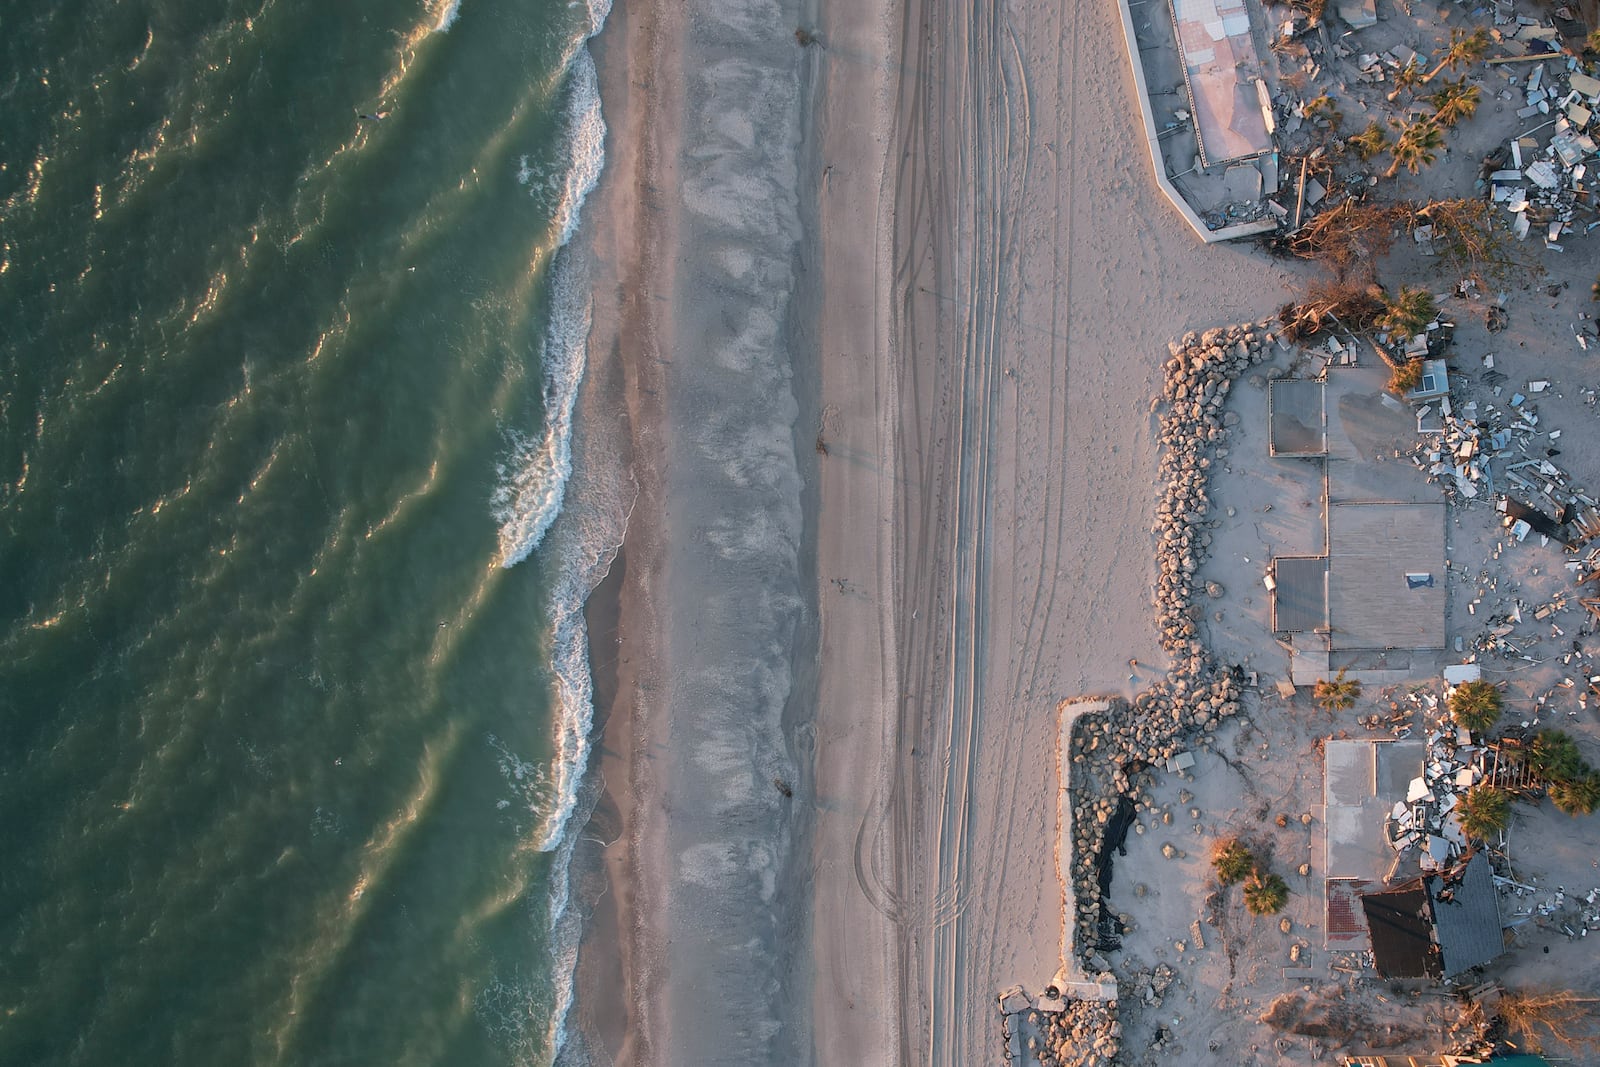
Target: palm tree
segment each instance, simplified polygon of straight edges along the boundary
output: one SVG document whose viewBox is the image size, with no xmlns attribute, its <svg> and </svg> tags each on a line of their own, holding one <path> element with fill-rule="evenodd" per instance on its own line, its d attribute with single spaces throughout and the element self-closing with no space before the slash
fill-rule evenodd
<svg viewBox="0 0 1600 1067">
<path fill-rule="evenodd" d="M 1508 825 L 1510 818 L 1510 795 L 1503 790 L 1485 784 L 1475 787 L 1462 795 L 1455 809 L 1463 830 L 1470 838 L 1483 839 L 1498 833 Z"/>
<path fill-rule="evenodd" d="M 1402 93 L 1412 90 L 1423 82 L 1422 70 L 1413 59 L 1410 63 L 1400 69 L 1395 76 L 1395 88 L 1386 96 L 1389 102 L 1395 102 Z"/>
<path fill-rule="evenodd" d="M 1369 160 L 1387 150 L 1390 146 L 1389 140 L 1382 126 L 1375 119 L 1360 133 L 1348 138 L 1347 143 L 1352 146 L 1363 161 Z"/>
<path fill-rule="evenodd" d="M 1240 881 L 1256 867 L 1256 861 L 1253 855 L 1238 838 L 1234 837 L 1217 842 L 1213 850 L 1212 863 L 1219 881 L 1226 886 Z"/>
<path fill-rule="evenodd" d="M 1329 712 L 1348 709 L 1354 706 L 1361 693 L 1361 683 L 1357 680 L 1345 680 L 1345 670 L 1341 669 L 1333 680 L 1319 680 L 1314 689 L 1314 699 L 1318 706 Z"/>
<path fill-rule="evenodd" d="M 1449 698 L 1449 708 L 1457 724 L 1475 734 L 1486 734 L 1498 721 L 1502 708 L 1502 698 L 1499 689 L 1491 683 L 1480 680 L 1462 683 L 1453 690 Z"/>
<path fill-rule="evenodd" d="M 1407 358 L 1392 364 L 1387 389 L 1393 395 L 1401 398 L 1420 387 L 1424 372 L 1421 360 Z"/>
<path fill-rule="evenodd" d="M 1432 117 L 1410 121 L 1402 126 L 1395 142 L 1391 148 L 1392 162 L 1384 177 L 1393 178 L 1403 166 L 1414 174 L 1435 161 L 1438 150 L 1443 147 L 1444 137 L 1442 129 Z"/>
<path fill-rule="evenodd" d="M 1432 293 L 1422 286 L 1402 286 L 1397 296 L 1384 296 L 1384 310 L 1375 318 L 1374 323 L 1378 328 L 1386 331 L 1393 337 L 1405 341 L 1424 331 L 1437 315 L 1437 307 Z"/>
<path fill-rule="evenodd" d="M 1591 771 L 1578 777 L 1556 782 L 1549 787 L 1548 792 L 1553 803 L 1560 810 L 1572 816 L 1592 813 L 1600 803 L 1600 772 Z"/>
<path fill-rule="evenodd" d="M 1422 81 L 1425 85 L 1446 68 L 1453 70 L 1479 59 L 1486 53 L 1490 42 L 1489 34 L 1486 28 L 1480 27 L 1469 35 L 1459 29 L 1452 29 L 1451 34 L 1451 43 L 1444 56 L 1436 67 L 1423 76 Z"/>
<path fill-rule="evenodd" d="M 1302 110 L 1304 117 L 1308 120 L 1313 120 L 1320 116 L 1327 119 L 1331 127 L 1337 127 L 1342 123 L 1343 115 L 1332 97 L 1325 91 L 1318 96 L 1304 105 Z"/>
<path fill-rule="evenodd" d="M 1436 109 L 1435 120 L 1447 127 L 1452 127 L 1462 120 L 1470 119 L 1475 113 L 1480 102 L 1481 92 L 1479 86 L 1468 84 L 1467 77 L 1463 76 L 1453 81 L 1446 80 L 1440 89 L 1429 96 L 1428 100 Z"/>
<path fill-rule="evenodd" d="M 1563 732 L 1549 728 L 1538 731 L 1529 747 L 1529 767 L 1535 776 L 1548 783 L 1574 780 L 1589 771 L 1573 739 Z"/>
<path fill-rule="evenodd" d="M 1243 893 L 1246 907 L 1253 915 L 1265 915 L 1277 913 L 1285 906 L 1290 891 L 1283 879 L 1275 873 L 1264 873 L 1258 868 L 1253 871 L 1243 885 Z"/>
</svg>

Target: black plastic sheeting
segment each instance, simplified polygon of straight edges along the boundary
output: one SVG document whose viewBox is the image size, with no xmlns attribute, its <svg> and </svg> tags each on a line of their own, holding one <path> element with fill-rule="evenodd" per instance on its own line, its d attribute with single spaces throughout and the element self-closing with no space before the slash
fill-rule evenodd
<svg viewBox="0 0 1600 1067">
<path fill-rule="evenodd" d="M 1100 891 L 1098 925 L 1099 935 L 1097 948 L 1102 951 L 1111 951 L 1121 946 L 1120 938 L 1124 930 L 1121 922 L 1111 911 L 1109 903 L 1112 880 L 1113 853 L 1126 856 L 1125 840 L 1136 815 L 1136 807 L 1131 797 L 1122 796 L 1108 821 L 1101 849 L 1095 861 L 1095 874 Z"/>
</svg>

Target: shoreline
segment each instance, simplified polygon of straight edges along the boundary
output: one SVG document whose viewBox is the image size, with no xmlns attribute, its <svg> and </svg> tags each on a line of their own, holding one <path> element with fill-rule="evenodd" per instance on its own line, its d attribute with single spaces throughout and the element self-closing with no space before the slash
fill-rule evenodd
<svg viewBox="0 0 1600 1067">
<path fill-rule="evenodd" d="M 629 77 L 631 67 L 654 52 L 654 27 L 647 12 L 618 4 L 589 44 L 596 66 L 607 127 L 605 172 L 590 198 L 585 229 L 593 299 L 588 379 L 595 387 L 580 398 L 580 420 L 600 409 L 621 412 L 619 443 L 639 494 L 612 569 L 586 602 L 598 753 L 589 773 L 599 779 L 599 799 L 585 828 L 588 873 L 601 887 L 585 901 L 590 910 L 580 941 L 569 1042 L 558 1063 L 649 1063 L 651 1045 L 637 1010 L 643 977 L 637 953 L 646 928 L 645 903 L 637 875 L 641 854 L 635 812 L 647 785 L 642 778 L 640 703 L 656 654 L 649 582 L 662 557 L 657 535 L 647 519 L 660 510 L 659 452 L 644 435 L 661 430 L 663 417 L 651 398 L 659 391 L 646 305 L 624 291 L 649 275 L 659 238 L 647 224 L 630 240 L 629 225 L 644 221 L 652 149 L 650 92 Z"/>
<path fill-rule="evenodd" d="M 594 1043 L 603 1048 L 622 1048 L 631 1026 L 626 998 L 606 998 L 603 991 L 623 988 L 628 967 L 623 925 L 629 914 L 630 884 L 623 869 L 625 850 L 617 847 L 626 840 L 632 805 L 625 787 L 632 741 L 631 714 L 619 705 L 632 692 L 633 680 L 621 639 L 624 589 L 627 581 L 626 543 L 619 550 L 605 579 L 593 590 L 584 608 L 588 627 L 596 730 L 600 738 L 591 770 L 601 781 L 598 799 L 581 833 L 599 849 L 592 859 L 586 856 L 584 882 L 592 878 L 603 883 L 597 900 L 589 906 L 580 943 L 572 1017 L 586 1047 Z"/>
</svg>

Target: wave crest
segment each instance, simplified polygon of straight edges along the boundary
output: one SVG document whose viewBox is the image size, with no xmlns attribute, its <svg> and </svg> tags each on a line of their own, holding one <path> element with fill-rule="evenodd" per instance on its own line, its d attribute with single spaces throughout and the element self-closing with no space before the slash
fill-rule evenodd
<svg viewBox="0 0 1600 1067">
<path fill-rule="evenodd" d="M 553 267 L 553 296 L 549 325 L 543 348 L 544 427 L 537 438 L 510 433 L 511 448 L 490 503 L 499 527 L 500 564 L 504 567 L 516 566 L 539 546 L 561 508 L 571 471 L 570 443 L 573 410 L 586 367 L 586 348 L 592 313 L 587 274 L 575 257 L 565 255 L 565 246 L 577 229 L 583 204 L 603 171 L 605 125 L 601 114 L 597 72 L 587 48 L 579 48 L 572 58 L 565 123 L 571 161 L 554 217 L 561 247 Z"/>
</svg>

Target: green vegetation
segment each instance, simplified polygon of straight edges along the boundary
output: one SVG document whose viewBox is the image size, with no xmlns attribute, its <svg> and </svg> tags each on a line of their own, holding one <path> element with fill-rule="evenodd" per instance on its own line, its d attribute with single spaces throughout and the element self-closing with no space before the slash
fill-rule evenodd
<svg viewBox="0 0 1600 1067">
<path fill-rule="evenodd" d="M 1333 680 L 1326 679 L 1318 681 L 1314 689 L 1313 697 L 1318 706 L 1330 712 L 1348 709 L 1354 706 L 1361 693 L 1361 683 L 1356 680 L 1345 680 L 1345 670 L 1341 669 Z"/>
<path fill-rule="evenodd" d="M 1483 58 L 1490 44 L 1490 38 L 1487 28 L 1479 27 L 1469 35 L 1460 29 L 1451 29 L 1451 43 L 1440 62 L 1421 79 L 1424 84 L 1432 81 L 1434 77 L 1446 69 L 1454 70 Z"/>
<path fill-rule="evenodd" d="M 1362 132 L 1347 139 L 1347 144 L 1352 147 L 1361 160 L 1368 161 L 1381 154 L 1390 148 L 1390 141 L 1382 125 L 1374 119 Z"/>
<path fill-rule="evenodd" d="M 1548 783 L 1574 779 L 1587 772 L 1588 768 L 1572 738 L 1560 730 L 1546 729 L 1538 731 L 1529 747 L 1529 766 L 1536 776 Z"/>
<path fill-rule="evenodd" d="M 1459 122 L 1470 118 L 1475 114 L 1481 99 L 1480 87 L 1468 83 L 1466 77 L 1462 77 L 1452 81 L 1446 80 L 1440 89 L 1427 98 L 1436 110 L 1435 120 L 1447 127 L 1453 127 Z"/>
<path fill-rule="evenodd" d="M 1257 868 L 1244 883 L 1243 890 L 1246 907 L 1253 915 L 1269 915 L 1281 911 L 1286 904 L 1289 890 L 1283 879 L 1275 873 L 1264 872 Z"/>
<path fill-rule="evenodd" d="M 1509 824 L 1511 812 L 1509 793 L 1489 785 L 1479 785 L 1462 795 L 1455 810 L 1459 818 L 1464 832 L 1471 838 L 1484 839 L 1500 832 Z"/>
<path fill-rule="evenodd" d="M 1474 734 L 1485 734 L 1498 722 L 1502 709 L 1502 698 L 1499 689 L 1491 683 L 1483 681 L 1474 681 L 1461 684 L 1452 691 L 1449 698 L 1449 709 L 1456 723 Z"/>
<path fill-rule="evenodd" d="M 1414 174 L 1433 163 L 1444 143 L 1444 132 L 1434 118 L 1422 118 L 1406 123 L 1399 128 L 1398 136 L 1390 149 L 1392 162 L 1384 177 L 1393 178 L 1402 167 Z"/>
<path fill-rule="evenodd" d="M 1402 286 L 1397 295 L 1384 297 L 1384 309 L 1376 318 L 1374 324 L 1397 340 L 1406 341 L 1425 331 L 1428 324 L 1434 321 L 1438 314 L 1436 302 L 1431 292 L 1422 286 Z"/>
<path fill-rule="evenodd" d="M 1591 814 L 1600 803 L 1600 772 L 1591 771 L 1576 778 L 1559 780 L 1550 785 L 1548 791 L 1553 804 L 1564 813 L 1574 816 Z"/>
<path fill-rule="evenodd" d="M 1242 880 L 1256 868 L 1257 862 L 1254 856 L 1249 850 L 1236 836 L 1217 842 L 1213 850 L 1212 863 L 1219 881 L 1224 885 L 1234 884 Z"/>
<path fill-rule="evenodd" d="M 1390 377 L 1387 384 L 1387 391 L 1399 398 L 1421 386 L 1423 374 L 1422 360 L 1406 359 L 1391 365 Z"/>
<path fill-rule="evenodd" d="M 1229 837 L 1215 842 L 1212 852 L 1212 864 L 1220 883 L 1225 886 L 1242 883 L 1244 900 L 1247 909 L 1254 915 L 1268 915 L 1282 910 L 1289 894 L 1288 886 L 1280 876 L 1269 871 L 1247 846 L 1237 837 Z M 1280 815 L 1279 824 L 1283 825 L 1288 821 Z"/>
<path fill-rule="evenodd" d="M 1343 114 L 1332 97 L 1325 91 L 1303 105 L 1303 114 L 1307 120 L 1314 121 L 1319 118 L 1325 118 L 1332 127 L 1337 127 L 1343 122 Z"/>
<path fill-rule="evenodd" d="M 1403 93 L 1413 90 L 1424 82 L 1421 69 L 1414 60 L 1400 69 L 1395 76 L 1395 87 L 1387 96 L 1388 101 L 1394 103 Z"/>
<path fill-rule="evenodd" d="M 1536 734 L 1527 750 L 1528 768 L 1542 781 L 1551 800 L 1558 809 L 1572 816 L 1592 813 L 1600 803 L 1600 774 L 1584 760 L 1574 740 L 1564 732 L 1552 729 L 1543 729 Z"/>
</svg>

